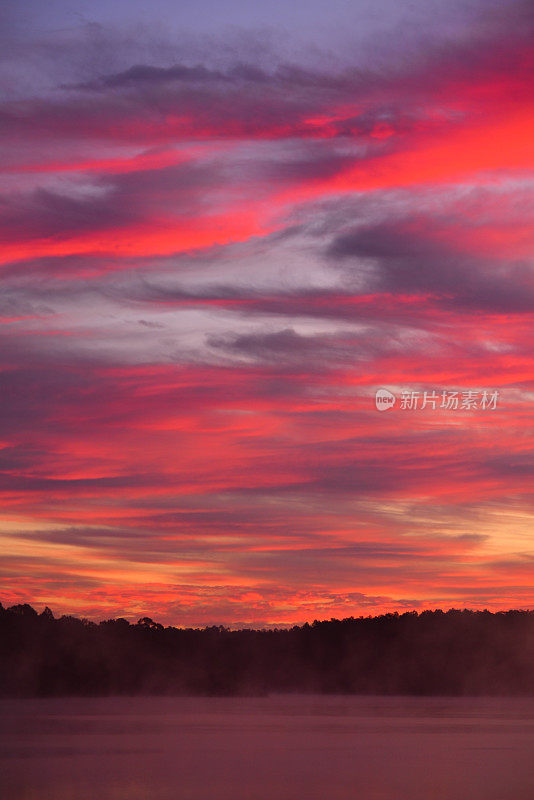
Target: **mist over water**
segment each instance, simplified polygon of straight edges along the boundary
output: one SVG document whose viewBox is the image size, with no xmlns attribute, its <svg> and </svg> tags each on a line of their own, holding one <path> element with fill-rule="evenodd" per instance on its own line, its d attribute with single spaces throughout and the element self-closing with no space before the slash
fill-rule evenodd
<svg viewBox="0 0 534 800">
<path fill-rule="evenodd" d="M 261 698 L 101 698 L 21 699 L 0 701 L 1 730 L 0 735 L 0 795 L 7 800 L 218 800 L 436 800 L 530 800 L 534 795 L 534 698 L 432 698 L 275 695 Z"/>
</svg>

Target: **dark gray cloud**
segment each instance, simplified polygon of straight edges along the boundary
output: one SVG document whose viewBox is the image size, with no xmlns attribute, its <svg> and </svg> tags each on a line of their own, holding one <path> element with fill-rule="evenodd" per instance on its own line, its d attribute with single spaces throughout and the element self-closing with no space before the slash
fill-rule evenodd
<svg viewBox="0 0 534 800">
<path fill-rule="evenodd" d="M 223 80 L 227 77 L 221 72 L 208 69 L 202 65 L 191 67 L 183 65 L 174 65 L 167 68 L 140 64 L 133 66 L 122 72 L 102 77 L 100 80 L 71 87 L 72 88 L 91 89 L 95 90 L 109 88 L 121 87 L 136 84 L 176 81 L 186 81 L 191 82 L 211 80 Z"/>
<path fill-rule="evenodd" d="M 66 237 L 73 234 L 101 230 L 108 230 L 142 220 L 130 207 L 117 202 L 117 198 L 110 196 L 90 197 L 92 196 L 78 197 L 68 196 L 49 190 L 39 188 L 27 195 L 11 194 L 0 198 L 0 219 L 4 238 L 10 238 L 16 241 L 22 237 L 30 239 L 53 236 Z"/>
<path fill-rule="evenodd" d="M 511 477 L 526 478 L 534 477 L 534 453 L 530 452 L 502 453 L 492 458 L 488 459 L 487 466 L 489 470 L 500 477 L 507 476 Z"/>
<path fill-rule="evenodd" d="M 436 296 L 439 304 L 448 307 L 469 308 L 505 312 L 531 312 L 534 308 L 534 281 L 526 262 L 507 263 L 488 257 L 469 255 L 456 248 L 453 241 L 449 244 L 433 238 L 433 219 L 424 220 L 408 220 L 398 223 L 385 222 L 376 225 L 359 227 L 351 232 L 345 232 L 334 237 L 327 251 L 328 257 L 350 269 L 351 262 L 357 270 L 361 259 L 371 259 L 377 266 L 373 290 L 389 293 L 430 293 Z"/>
<path fill-rule="evenodd" d="M 67 238 L 76 234 L 95 233 L 146 224 L 151 219 L 168 215 L 170 207 L 175 219 L 189 218 L 210 205 L 205 196 L 208 190 L 222 189 L 224 180 L 216 164 L 204 165 L 186 163 L 159 169 L 143 170 L 124 174 L 100 176 L 79 188 L 75 184 L 61 191 L 41 188 L 25 193 L 14 192 L 0 196 L 0 228 L 6 241 L 16 241 L 50 237 Z M 101 263 L 93 258 L 93 264 Z"/>
</svg>

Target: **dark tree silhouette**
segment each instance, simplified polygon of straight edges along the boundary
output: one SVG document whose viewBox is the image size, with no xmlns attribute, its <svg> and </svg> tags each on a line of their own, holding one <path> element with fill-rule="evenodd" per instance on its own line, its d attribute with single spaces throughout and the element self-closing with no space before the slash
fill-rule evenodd
<svg viewBox="0 0 534 800">
<path fill-rule="evenodd" d="M 443 695 L 534 695 L 534 612 L 515 610 L 495 613 L 462 610 L 414 612 L 326 621 L 286 629 L 266 630 L 231 630 L 218 625 L 198 630 L 166 627 L 145 616 L 132 626 L 123 618 L 106 620 L 98 624 L 70 616 L 56 619 L 48 607 L 40 615 L 27 603 L 4 609 L 0 604 L 0 693 L 6 696 L 148 694 L 255 695 L 276 692 Z"/>
</svg>

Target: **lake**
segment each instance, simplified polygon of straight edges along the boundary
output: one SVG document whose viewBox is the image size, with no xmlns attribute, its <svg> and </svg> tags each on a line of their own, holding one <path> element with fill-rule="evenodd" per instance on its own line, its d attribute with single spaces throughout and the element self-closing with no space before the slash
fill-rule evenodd
<svg viewBox="0 0 534 800">
<path fill-rule="evenodd" d="M 534 698 L 429 698 L 278 695 L 260 698 L 75 698 L 0 700 L 0 796 L 5 800 L 352 800 L 531 800 L 534 796 Z"/>
</svg>

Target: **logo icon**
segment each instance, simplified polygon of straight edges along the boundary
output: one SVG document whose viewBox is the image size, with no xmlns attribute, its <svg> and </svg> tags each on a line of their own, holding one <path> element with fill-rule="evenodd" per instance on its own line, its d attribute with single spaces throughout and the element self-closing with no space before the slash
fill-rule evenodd
<svg viewBox="0 0 534 800">
<path fill-rule="evenodd" d="M 383 388 L 376 391 L 375 400 L 376 407 L 378 411 L 385 411 L 391 409 L 395 405 L 396 399 L 395 395 L 388 390 Z"/>
</svg>

